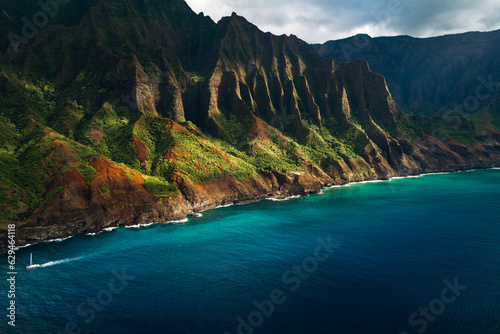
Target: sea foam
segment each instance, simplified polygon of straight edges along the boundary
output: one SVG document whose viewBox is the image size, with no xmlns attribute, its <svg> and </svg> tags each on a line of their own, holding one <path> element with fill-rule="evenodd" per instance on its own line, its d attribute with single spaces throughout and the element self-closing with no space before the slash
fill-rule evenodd
<svg viewBox="0 0 500 334">
<path fill-rule="evenodd" d="M 292 196 L 280 198 L 270 197 L 265 199 L 272 201 L 286 201 L 290 199 L 297 198 L 301 197 L 301 195 L 296 195 Z"/>
<path fill-rule="evenodd" d="M 62 259 L 63 260 L 51 261 L 40 265 L 40 267 L 46 267 L 53 266 L 58 264 L 67 263 L 73 261 L 79 260 L 83 258 L 83 256 L 79 256 L 81 257 L 70 258 Z"/>
</svg>

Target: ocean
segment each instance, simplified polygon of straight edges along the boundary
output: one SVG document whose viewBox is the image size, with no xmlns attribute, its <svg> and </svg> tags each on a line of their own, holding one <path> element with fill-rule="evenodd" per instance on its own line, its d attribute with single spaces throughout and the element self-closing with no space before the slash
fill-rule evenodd
<svg viewBox="0 0 500 334">
<path fill-rule="evenodd" d="M 202 217 L 191 217 L 185 222 L 159 224 L 138 228 L 124 228 L 21 248 L 16 253 L 15 305 L 16 309 L 15 328 L 8 324 L 9 290 L 7 256 L 1 255 L 0 269 L 5 278 L 0 284 L 3 313 L 0 324 L 0 333 L 246 333 L 328 334 L 389 333 L 399 334 L 430 333 L 449 334 L 500 333 L 500 170 L 476 171 L 405 178 L 328 188 L 319 194 L 279 201 L 265 200 L 256 203 L 219 208 L 204 212 Z M 26 271 L 30 253 L 41 268 Z"/>
</svg>

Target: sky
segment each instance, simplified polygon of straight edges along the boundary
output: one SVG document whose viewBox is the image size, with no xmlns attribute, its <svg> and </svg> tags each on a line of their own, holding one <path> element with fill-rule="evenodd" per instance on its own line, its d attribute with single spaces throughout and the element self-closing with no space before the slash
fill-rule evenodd
<svg viewBox="0 0 500 334">
<path fill-rule="evenodd" d="M 473 31 L 488 31 L 500 29 L 500 1 L 495 0 L 351 0 L 185 0 L 196 13 L 202 12 L 211 17 L 216 23 L 222 16 L 230 16 L 233 11 L 244 17 L 265 32 L 269 31 L 276 35 L 293 34 L 310 43 L 323 43 L 329 40 L 345 38 L 362 32 L 373 37 L 384 36 L 407 35 L 415 37 L 426 37 Z"/>
</svg>

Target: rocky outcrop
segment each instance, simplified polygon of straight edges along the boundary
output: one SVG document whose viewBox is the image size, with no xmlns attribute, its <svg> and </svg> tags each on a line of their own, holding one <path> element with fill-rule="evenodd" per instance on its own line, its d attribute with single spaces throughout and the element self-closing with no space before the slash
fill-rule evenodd
<svg viewBox="0 0 500 334">
<path fill-rule="evenodd" d="M 387 162 L 359 159 L 348 159 L 337 162 L 327 175 L 322 171 L 311 165 L 307 166 L 307 172 L 292 172 L 284 174 L 276 171 L 270 172 L 262 172 L 255 178 L 240 182 L 230 175 L 224 175 L 220 180 L 213 180 L 206 183 L 179 183 L 179 191 L 165 196 L 156 196 L 151 194 L 142 187 L 140 175 L 131 171 L 127 177 L 122 168 L 117 167 L 107 159 L 94 159 L 91 164 L 98 172 L 98 176 L 88 186 L 74 168 L 64 172 L 59 184 L 64 184 L 66 188 L 57 198 L 34 214 L 32 218 L 18 229 L 17 246 L 35 243 L 87 233 L 97 233 L 106 228 L 181 220 L 191 213 L 198 212 L 226 205 L 252 202 L 271 197 L 286 197 L 294 195 L 306 195 L 319 192 L 323 187 L 337 184 L 412 175 L 435 172 L 451 172 L 463 170 L 488 168 L 498 166 L 500 159 L 500 145 L 490 148 L 479 146 L 468 146 L 452 141 L 444 144 L 431 137 L 426 137 L 414 150 L 410 155 L 403 158 L 404 169 L 397 171 L 388 166 Z"/>
<path fill-rule="evenodd" d="M 96 158 L 89 164 L 97 170 L 97 176 L 88 185 L 75 168 L 66 170 L 51 187 L 65 186 L 65 190 L 51 202 L 38 210 L 28 222 L 19 227 L 16 241 L 18 246 L 83 234 L 101 232 L 104 228 L 183 220 L 190 213 L 202 211 L 224 205 L 252 202 L 269 197 L 285 197 L 298 194 L 303 195 L 319 192 L 322 187 L 333 184 L 333 180 L 323 174 L 301 172 L 285 174 L 277 172 L 261 172 L 257 177 L 241 182 L 229 175 L 224 175 L 220 180 L 213 180 L 206 183 L 181 183 L 178 191 L 165 196 L 156 196 L 149 193 L 142 185 L 141 176 L 133 171 L 127 170 L 104 158 Z"/>
</svg>

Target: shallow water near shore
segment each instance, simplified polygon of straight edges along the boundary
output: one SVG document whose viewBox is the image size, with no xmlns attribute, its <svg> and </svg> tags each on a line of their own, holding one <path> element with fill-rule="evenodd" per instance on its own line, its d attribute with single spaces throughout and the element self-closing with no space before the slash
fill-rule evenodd
<svg viewBox="0 0 500 334">
<path fill-rule="evenodd" d="M 500 333 L 500 170 L 477 171 L 435 175 L 329 188 L 320 194 L 279 201 L 264 200 L 257 203 L 220 208 L 204 212 L 202 217 L 191 217 L 183 224 L 155 224 L 147 227 L 128 229 L 122 228 L 19 249 L 16 256 L 16 333 L 23 333 L 135 333 L 441 333 Z M 25 271 L 30 251 L 41 268 Z M 0 326 L 0 333 L 9 329 L 4 295 L 4 314 Z M 0 270 L 6 275 L 8 271 L 6 255 L 1 256 Z M 1 291 L 8 292 L 5 278 L 0 285 Z"/>
</svg>

